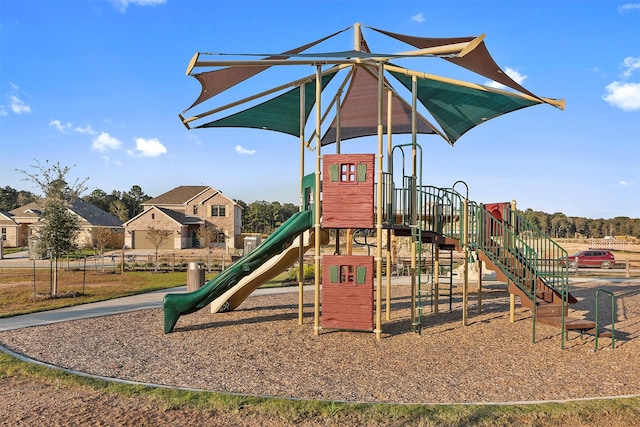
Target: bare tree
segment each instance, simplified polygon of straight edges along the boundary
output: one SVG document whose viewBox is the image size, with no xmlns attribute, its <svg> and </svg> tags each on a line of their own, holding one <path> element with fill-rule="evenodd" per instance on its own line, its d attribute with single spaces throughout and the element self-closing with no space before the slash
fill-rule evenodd
<svg viewBox="0 0 640 427">
<path fill-rule="evenodd" d="M 158 252 L 159 248 L 169 237 L 173 232 L 170 230 L 162 229 L 158 229 L 152 226 L 151 226 L 148 231 L 147 235 L 147 239 L 151 242 L 155 249 L 155 270 L 157 273 L 158 265 Z"/>
<path fill-rule="evenodd" d="M 108 246 L 111 241 L 113 237 L 114 232 L 110 228 L 100 226 L 94 227 L 91 231 L 92 243 L 93 247 L 97 249 L 100 255 L 101 259 L 101 264 L 102 272 L 104 272 L 104 249 Z"/>
<path fill-rule="evenodd" d="M 213 244 L 220 241 L 223 235 L 220 229 L 215 225 L 209 222 L 206 222 L 197 230 L 196 235 L 202 247 L 206 248 L 207 252 L 207 266 L 209 273 L 211 270 L 210 255 Z"/>
</svg>

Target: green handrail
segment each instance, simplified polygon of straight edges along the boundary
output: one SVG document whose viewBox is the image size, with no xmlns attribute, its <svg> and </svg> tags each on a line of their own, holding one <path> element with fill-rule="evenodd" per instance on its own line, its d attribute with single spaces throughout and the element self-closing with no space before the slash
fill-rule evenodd
<svg viewBox="0 0 640 427">
<path fill-rule="evenodd" d="M 533 302 L 533 338 L 535 342 L 535 316 L 538 280 L 541 279 L 555 294 L 560 296 L 563 307 L 567 305 L 569 300 L 568 279 L 568 266 L 560 261 L 567 258 L 567 252 L 537 227 L 516 211 L 507 206 L 502 213 L 503 220 L 495 218 L 480 204 L 468 201 L 468 221 L 464 216 L 464 197 L 452 188 L 442 188 L 425 185 L 417 185 L 418 199 L 413 202 L 410 196 L 410 188 L 416 184 L 413 178 L 403 174 L 403 183 L 402 188 L 392 188 L 394 213 L 387 212 L 386 218 L 400 224 L 411 225 L 411 213 L 414 206 L 418 209 L 418 223 L 413 225 L 413 232 L 431 231 L 447 237 L 456 239 L 462 247 L 465 233 L 463 224 L 467 224 L 469 235 L 469 245 L 472 250 L 481 250 L 495 263 L 511 282 L 526 294 Z M 565 324 L 564 308 L 561 312 L 562 341 L 561 345 L 564 349 Z"/>
<path fill-rule="evenodd" d="M 603 288 L 598 288 L 596 291 L 596 300 L 595 329 L 595 350 L 598 350 L 599 324 L 599 308 L 598 297 L 601 291 L 602 292 L 610 295 L 611 305 L 611 331 L 612 335 L 611 340 L 611 344 L 612 348 L 615 348 L 615 320 L 616 310 L 615 295 L 611 292 Z"/>
</svg>

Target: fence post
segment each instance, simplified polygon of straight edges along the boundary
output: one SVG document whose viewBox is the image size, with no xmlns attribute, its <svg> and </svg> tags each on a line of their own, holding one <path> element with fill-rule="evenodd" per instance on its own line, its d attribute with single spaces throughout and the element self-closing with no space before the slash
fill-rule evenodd
<svg viewBox="0 0 640 427">
<path fill-rule="evenodd" d="M 630 261 L 628 258 L 626 261 L 626 271 L 625 276 L 626 278 L 630 278 Z"/>
</svg>

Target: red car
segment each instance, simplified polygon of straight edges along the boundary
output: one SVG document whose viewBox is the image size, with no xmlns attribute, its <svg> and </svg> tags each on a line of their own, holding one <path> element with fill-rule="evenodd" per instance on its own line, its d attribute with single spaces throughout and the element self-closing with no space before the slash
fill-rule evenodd
<svg viewBox="0 0 640 427">
<path fill-rule="evenodd" d="M 575 263 L 577 257 L 578 267 L 591 267 L 607 269 L 614 265 L 615 263 L 614 255 L 608 250 L 584 250 L 568 257 L 568 264 L 571 269 L 576 267 Z M 564 265 L 564 261 L 560 263 Z"/>
</svg>

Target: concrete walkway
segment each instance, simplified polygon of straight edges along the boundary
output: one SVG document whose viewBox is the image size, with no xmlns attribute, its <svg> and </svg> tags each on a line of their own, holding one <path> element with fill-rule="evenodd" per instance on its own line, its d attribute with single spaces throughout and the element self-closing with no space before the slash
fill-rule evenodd
<svg viewBox="0 0 640 427">
<path fill-rule="evenodd" d="M 67 321 L 104 316 L 140 310 L 156 308 L 162 308 L 164 296 L 168 293 L 186 293 L 186 286 L 173 288 L 103 301 L 35 313 L 4 318 L 0 318 L 0 331 L 6 331 Z M 285 287 L 261 288 L 252 293 L 251 296 L 279 294 L 299 291 L 297 286 Z M 312 290 L 314 286 L 305 286 L 304 291 Z"/>
<path fill-rule="evenodd" d="M 0 331 L 12 330 L 36 326 L 40 326 L 54 323 L 109 315 L 139 310 L 162 307 L 162 301 L 165 294 L 169 293 L 186 292 L 186 286 L 168 289 L 92 303 L 83 304 L 75 306 L 35 313 L 4 318 L 0 319 Z"/>
</svg>

